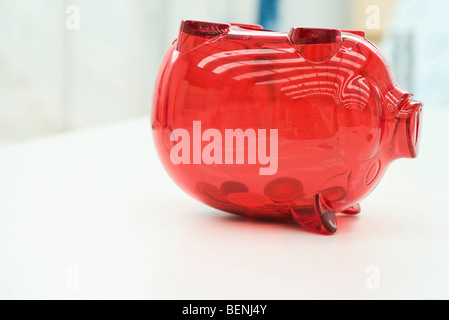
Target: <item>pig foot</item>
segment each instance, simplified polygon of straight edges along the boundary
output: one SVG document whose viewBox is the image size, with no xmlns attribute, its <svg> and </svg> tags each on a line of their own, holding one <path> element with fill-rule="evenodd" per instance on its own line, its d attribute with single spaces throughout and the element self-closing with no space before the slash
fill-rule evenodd
<svg viewBox="0 0 449 320">
<path fill-rule="evenodd" d="M 361 208 L 359 203 L 357 203 L 357 204 L 346 209 L 341 212 L 341 213 L 351 215 L 359 214 L 361 212 Z"/>
<path fill-rule="evenodd" d="M 316 232 L 322 234 L 329 235 L 335 233 L 337 229 L 337 224 L 335 212 L 327 207 L 322 198 L 321 194 L 315 194 L 311 200 L 313 201 L 313 206 L 292 206 L 290 211 L 294 220 L 304 228 L 309 231 Z"/>
</svg>

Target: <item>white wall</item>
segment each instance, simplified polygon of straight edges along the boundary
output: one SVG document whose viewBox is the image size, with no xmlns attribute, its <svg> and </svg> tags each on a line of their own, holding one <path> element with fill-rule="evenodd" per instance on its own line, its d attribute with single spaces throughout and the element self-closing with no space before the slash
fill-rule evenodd
<svg viewBox="0 0 449 320">
<path fill-rule="evenodd" d="M 449 22 L 447 15 L 449 8 L 449 2 L 444 0 L 430 0 L 426 1 L 412 0 L 401 0 L 398 4 L 388 33 L 383 43 L 382 48 L 392 64 L 396 79 L 400 85 L 414 93 L 417 100 L 423 101 L 426 108 L 430 106 L 447 106 L 449 99 L 447 95 L 449 79 L 449 44 L 447 40 L 449 33 Z"/>
<path fill-rule="evenodd" d="M 280 6 L 279 18 L 280 22 L 280 30 L 288 31 L 293 27 L 310 27 L 323 28 L 346 29 L 351 29 L 353 20 L 351 11 L 352 5 L 352 0 L 284 0 L 280 0 Z"/>
<path fill-rule="evenodd" d="M 48 133 L 62 129 L 62 112 L 61 105 L 63 90 L 63 76 L 62 72 L 63 58 L 62 52 L 63 16 L 59 13 L 63 11 L 62 2 L 55 0 L 46 0 L 46 6 L 42 8 L 42 2 L 21 0 L 11 1 L 2 0 L 0 6 L 0 142 L 23 138 L 39 133 Z"/>
<path fill-rule="evenodd" d="M 176 37 L 181 19 L 251 23 L 257 23 L 259 0 L 253 0 L 68 0 L 0 0 L 0 143 L 13 141 L 50 133 L 110 122 L 149 113 L 154 82 L 163 54 Z M 350 19 L 349 0 L 338 1 L 326 0 L 314 1 L 280 0 L 280 30 L 288 31 L 292 26 L 346 27 Z M 80 11 L 80 30 L 68 30 L 65 24 L 67 17 L 65 10 L 70 5 L 76 5 Z"/>
<path fill-rule="evenodd" d="M 34 136 L 114 121 L 149 113 L 154 81 L 161 60 L 167 48 L 176 37 L 181 19 L 191 19 L 215 21 L 236 21 L 256 23 L 258 0 L 237 1 L 199 0 L 182 1 L 178 0 L 0 0 L 0 143 L 9 142 Z M 68 30 L 65 25 L 67 15 L 65 11 L 68 5 L 77 5 L 80 11 L 80 30 Z"/>
</svg>

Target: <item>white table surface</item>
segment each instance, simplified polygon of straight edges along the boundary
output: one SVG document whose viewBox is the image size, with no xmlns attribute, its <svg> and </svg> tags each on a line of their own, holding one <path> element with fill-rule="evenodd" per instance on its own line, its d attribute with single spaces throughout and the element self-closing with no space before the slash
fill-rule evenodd
<svg viewBox="0 0 449 320">
<path fill-rule="evenodd" d="M 153 146 L 149 118 L 136 119 L 128 122 L 38 139 L 0 148 L 0 298 L 38 298 L 79 299 L 86 298 L 275 299 L 354 298 L 358 299 L 399 298 L 449 298 L 449 169 L 449 108 L 425 107 L 420 156 L 413 160 L 403 159 L 393 162 L 377 189 L 362 202 L 362 213 L 358 216 L 338 216 L 339 229 L 334 236 L 323 236 L 309 233 L 294 225 L 248 221 L 210 208 L 185 195 L 170 179 L 159 162 Z"/>
</svg>

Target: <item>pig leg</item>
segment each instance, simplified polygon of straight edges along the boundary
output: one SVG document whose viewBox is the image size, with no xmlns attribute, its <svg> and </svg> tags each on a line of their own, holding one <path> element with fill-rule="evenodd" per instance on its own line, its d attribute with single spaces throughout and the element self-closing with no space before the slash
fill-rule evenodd
<svg viewBox="0 0 449 320">
<path fill-rule="evenodd" d="M 361 208 L 359 203 L 357 203 L 357 204 L 346 209 L 340 213 L 347 214 L 351 215 L 358 214 L 361 212 Z"/>
<path fill-rule="evenodd" d="M 294 220 L 304 228 L 309 231 L 315 232 L 328 235 L 336 232 L 337 228 L 337 224 L 335 212 L 327 207 L 323 200 L 322 196 L 318 193 L 313 195 L 312 200 L 313 205 L 297 206 L 292 206 L 290 211 Z"/>
</svg>

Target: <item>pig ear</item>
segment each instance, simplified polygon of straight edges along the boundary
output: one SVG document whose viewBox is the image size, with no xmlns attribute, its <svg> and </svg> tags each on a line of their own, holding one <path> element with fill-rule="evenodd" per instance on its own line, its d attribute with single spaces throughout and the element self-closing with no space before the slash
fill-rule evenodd
<svg viewBox="0 0 449 320">
<path fill-rule="evenodd" d="M 296 222 L 304 228 L 309 231 L 316 232 L 322 234 L 329 235 L 335 233 L 337 229 L 336 213 L 327 206 L 323 199 L 321 193 L 316 193 L 318 194 L 313 195 L 312 202 L 311 206 L 294 207 L 290 208 L 292 216 Z"/>
<path fill-rule="evenodd" d="M 331 59 L 338 51 L 342 43 L 341 33 L 339 30 L 331 29 L 305 28 L 292 28 L 288 35 L 288 39 L 292 46 L 300 56 L 309 61 L 316 62 L 322 62 Z"/>
<path fill-rule="evenodd" d="M 225 23 L 216 23 L 197 21 L 187 20 L 181 22 L 180 30 L 177 43 L 177 50 L 181 52 L 188 51 L 200 45 L 214 40 L 230 31 L 230 25 Z"/>
</svg>

